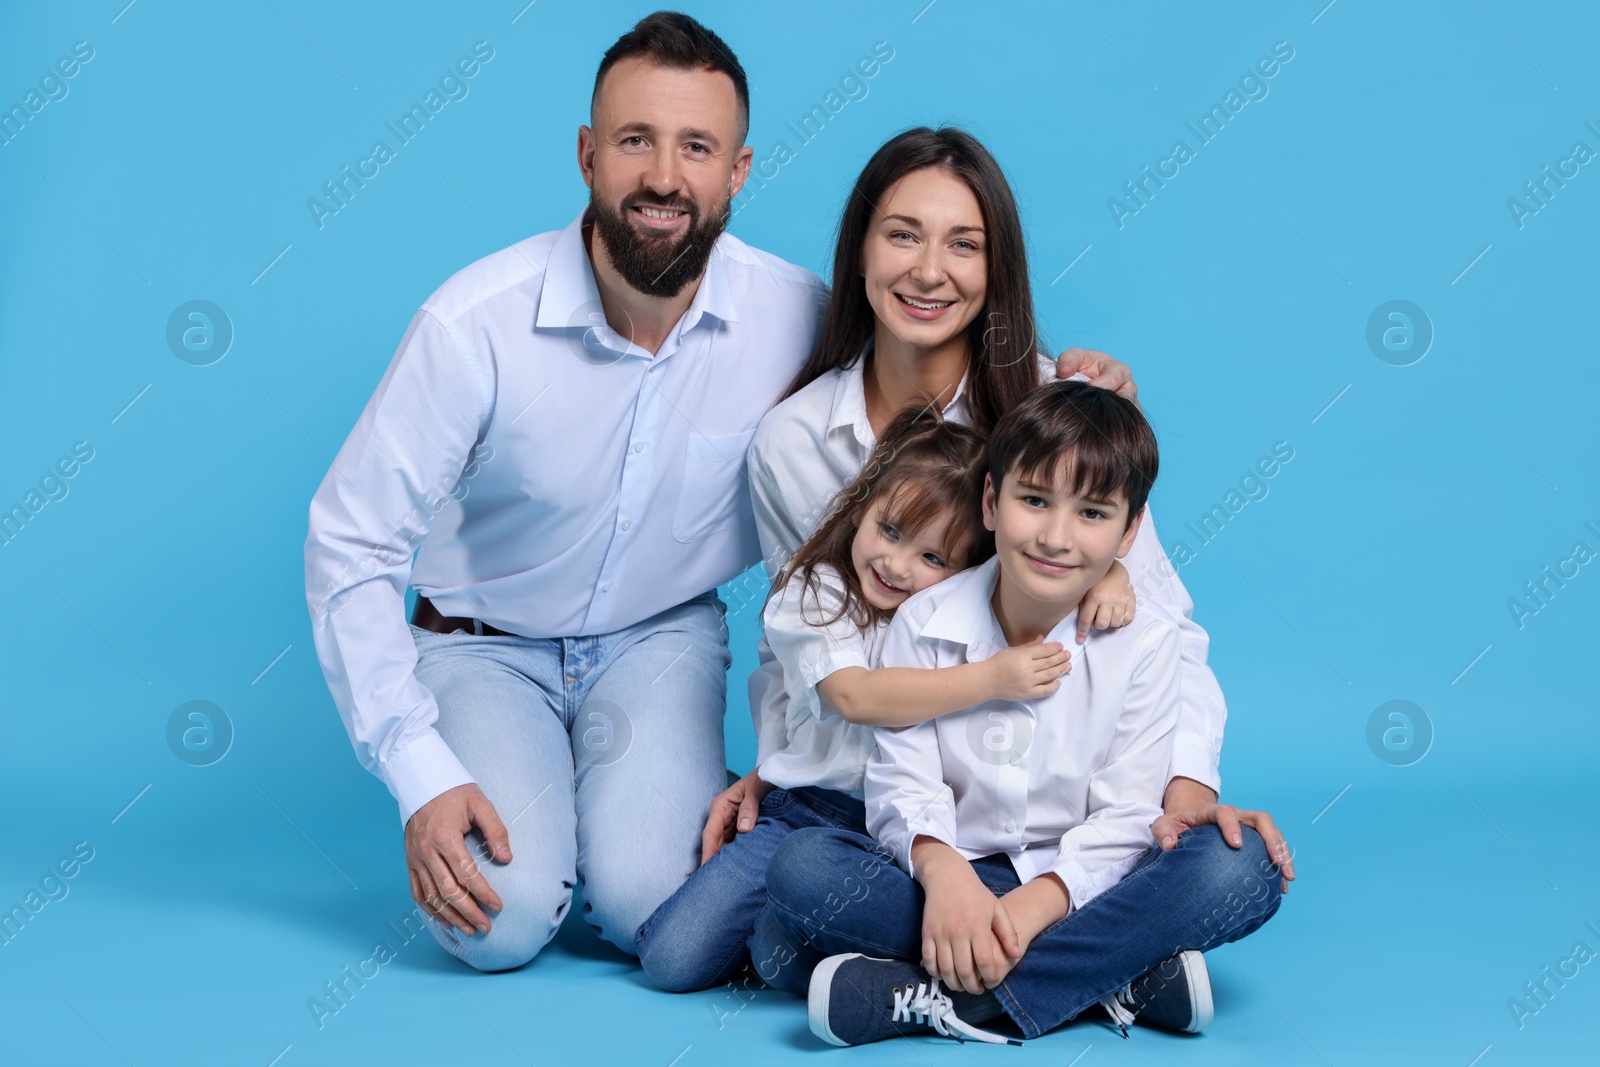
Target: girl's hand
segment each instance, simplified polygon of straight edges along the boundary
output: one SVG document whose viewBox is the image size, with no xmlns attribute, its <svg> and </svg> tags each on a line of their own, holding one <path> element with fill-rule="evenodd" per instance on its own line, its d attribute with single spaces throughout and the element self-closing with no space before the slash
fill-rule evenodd
<svg viewBox="0 0 1600 1067">
<path fill-rule="evenodd" d="M 984 662 L 990 671 L 991 700 L 1027 700 L 1052 694 L 1059 688 L 1058 678 L 1071 669 L 1071 656 L 1060 642 L 1044 642 L 1042 636 L 1027 644 L 1005 648 Z"/>
<path fill-rule="evenodd" d="M 929 871 L 923 882 L 926 895 L 923 920 L 922 967 L 932 975 L 938 976 L 946 986 L 976 994 L 998 985 L 1023 952 L 1007 910 L 978 877 L 970 864 L 952 851 L 955 861 L 941 866 L 937 873 Z"/>
<path fill-rule="evenodd" d="M 1077 630 L 1077 639 L 1080 644 L 1085 641 L 1091 629 L 1105 629 L 1122 626 L 1132 620 L 1135 614 L 1135 593 L 1127 571 L 1120 560 L 1115 560 L 1106 576 L 1085 593 L 1079 608 Z"/>
</svg>

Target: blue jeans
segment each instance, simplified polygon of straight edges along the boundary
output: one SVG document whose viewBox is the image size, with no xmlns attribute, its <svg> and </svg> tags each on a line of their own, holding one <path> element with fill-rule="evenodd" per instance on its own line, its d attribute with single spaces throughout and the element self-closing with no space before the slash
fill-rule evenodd
<svg viewBox="0 0 1600 1067">
<path fill-rule="evenodd" d="M 411 626 L 417 653 L 416 677 L 438 700 L 437 731 L 476 781 L 508 828 L 514 859 L 505 865 L 494 861 L 478 828 L 465 835 L 468 850 L 504 905 L 498 914 L 486 911 L 492 929 L 469 937 L 429 916 L 430 930 L 445 949 L 476 969 L 495 972 L 525 965 L 550 941 L 568 913 L 576 880 L 583 881 L 584 918 L 601 937 L 631 954 L 639 924 L 698 867 L 701 832 L 712 800 L 726 786 L 723 723 L 730 656 L 724 606 L 713 590 L 620 631 L 570 639 L 442 634 Z"/>
<path fill-rule="evenodd" d="M 1206 950 L 1248 935 L 1269 919 L 1281 903 L 1280 876 L 1257 832 L 1245 826 L 1243 847 L 1229 848 L 1217 827 L 1208 825 L 1186 830 L 1169 852 L 1153 847 L 1127 877 L 1039 934 L 994 994 L 1028 1039 L 1040 1036 L 1184 949 Z M 921 961 L 923 890 L 871 837 L 847 831 L 816 829 L 796 831 L 776 852 L 766 872 L 771 914 L 796 940 L 810 946 L 785 978 L 797 977 L 822 957 L 849 952 L 914 962 Z M 981 882 L 998 896 L 1019 885 L 1019 878 L 1003 853 L 972 862 Z"/>
<path fill-rule="evenodd" d="M 796 977 L 802 988 L 815 962 L 767 912 L 766 868 L 774 853 L 791 834 L 810 828 L 836 829 L 865 835 L 863 803 L 845 793 L 812 787 L 773 790 L 763 798 L 756 824 L 730 841 L 692 875 L 675 894 L 659 906 L 640 928 L 635 947 L 646 975 L 657 987 L 670 992 L 702 991 L 730 980 L 748 965 L 768 984 L 779 984 L 780 972 L 801 954 L 809 959 L 802 974 Z"/>
</svg>

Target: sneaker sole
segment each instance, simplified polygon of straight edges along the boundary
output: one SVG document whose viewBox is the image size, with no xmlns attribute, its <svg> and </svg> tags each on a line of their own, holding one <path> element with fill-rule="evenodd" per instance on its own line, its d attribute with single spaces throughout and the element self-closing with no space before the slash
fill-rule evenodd
<svg viewBox="0 0 1600 1067">
<path fill-rule="evenodd" d="M 1183 1029 L 1187 1033 L 1198 1033 L 1210 1025 L 1214 1017 L 1214 1004 L 1208 970 L 1202 953 L 1195 950 L 1185 950 L 1180 957 L 1187 973 L 1191 1011 L 1191 1025 Z"/>
<path fill-rule="evenodd" d="M 808 1020 L 811 1031 L 821 1039 L 837 1047 L 849 1047 L 849 1043 L 835 1036 L 829 1024 L 829 1008 L 832 981 L 836 972 L 843 963 L 862 956 L 861 952 L 827 957 L 815 968 L 809 981 L 807 998 Z"/>
</svg>

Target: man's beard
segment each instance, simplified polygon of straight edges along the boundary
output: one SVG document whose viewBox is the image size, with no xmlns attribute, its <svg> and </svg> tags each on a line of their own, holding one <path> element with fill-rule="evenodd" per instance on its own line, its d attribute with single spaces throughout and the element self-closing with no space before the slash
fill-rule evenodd
<svg viewBox="0 0 1600 1067">
<path fill-rule="evenodd" d="M 644 294 L 664 298 L 673 298 L 702 274 L 716 240 L 727 226 L 729 202 L 724 200 L 703 220 L 697 205 L 638 193 L 623 200 L 620 212 L 601 202 L 591 189 L 591 202 L 597 230 L 612 263 L 631 287 Z M 689 223 L 681 237 L 674 239 L 671 235 L 640 233 L 627 216 L 635 206 L 687 210 Z"/>
</svg>

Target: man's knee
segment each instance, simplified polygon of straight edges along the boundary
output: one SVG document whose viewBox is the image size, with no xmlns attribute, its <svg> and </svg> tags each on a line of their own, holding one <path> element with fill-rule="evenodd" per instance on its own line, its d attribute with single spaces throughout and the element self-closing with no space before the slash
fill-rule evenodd
<svg viewBox="0 0 1600 1067">
<path fill-rule="evenodd" d="M 546 884 L 523 884 L 516 880 L 501 879 L 494 889 L 501 899 L 502 909 L 497 913 L 485 911 L 490 923 L 490 931 L 467 936 L 455 927 L 430 917 L 429 928 L 442 947 L 465 963 L 482 972 L 494 972 L 516 969 L 530 962 L 555 935 L 572 903 L 572 883 L 553 879 Z"/>
<path fill-rule="evenodd" d="M 682 872 L 672 872 L 665 875 L 658 871 L 645 871 L 636 866 L 630 869 L 607 869 L 607 865 L 589 864 L 581 892 L 585 903 L 584 918 L 600 937 L 631 955 L 638 955 L 636 944 L 641 928 L 661 904 L 683 884 Z"/>
</svg>

